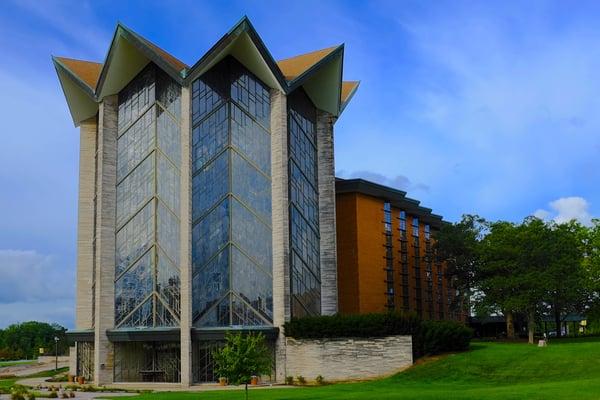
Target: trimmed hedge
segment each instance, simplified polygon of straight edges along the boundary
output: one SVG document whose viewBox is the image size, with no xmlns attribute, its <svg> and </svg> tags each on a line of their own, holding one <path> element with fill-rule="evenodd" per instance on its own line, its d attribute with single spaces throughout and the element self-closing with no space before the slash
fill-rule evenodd
<svg viewBox="0 0 600 400">
<path fill-rule="evenodd" d="M 410 335 L 420 327 L 420 321 L 418 317 L 412 314 L 392 313 L 370 313 L 372 314 L 352 315 L 316 316 L 293 319 L 289 322 L 285 323 L 284 328 L 286 336 L 301 339 L 311 339 L 345 337 L 379 337 L 393 335 Z"/>
<path fill-rule="evenodd" d="M 468 350 L 473 333 L 472 329 L 459 322 L 453 321 L 423 321 L 418 332 L 413 337 L 413 352 L 416 358 L 426 355 L 433 355 L 448 352 L 464 351 Z"/>
<path fill-rule="evenodd" d="M 358 315 L 341 315 L 306 317 L 292 320 L 284 325 L 284 331 L 286 336 L 298 339 L 314 339 L 348 337 L 379 337 L 395 335 L 413 335 L 413 350 L 414 358 L 418 358 L 424 355 L 432 355 L 447 352 L 468 350 L 473 333 L 471 329 L 459 322 L 453 321 L 422 321 L 414 314 L 396 313 L 377 313 Z"/>
</svg>

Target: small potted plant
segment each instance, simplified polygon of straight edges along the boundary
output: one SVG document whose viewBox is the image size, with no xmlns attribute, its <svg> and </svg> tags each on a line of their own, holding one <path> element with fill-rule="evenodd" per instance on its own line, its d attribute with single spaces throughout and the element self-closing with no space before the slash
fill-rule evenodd
<svg viewBox="0 0 600 400">
<path fill-rule="evenodd" d="M 251 377 L 250 384 L 254 386 L 258 385 L 258 376 L 254 375 L 252 376 Z"/>
<path fill-rule="evenodd" d="M 225 377 L 219 377 L 219 385 L 222 386 L 226 386 L 227 384 L 227 378 Z"/>
</svg>

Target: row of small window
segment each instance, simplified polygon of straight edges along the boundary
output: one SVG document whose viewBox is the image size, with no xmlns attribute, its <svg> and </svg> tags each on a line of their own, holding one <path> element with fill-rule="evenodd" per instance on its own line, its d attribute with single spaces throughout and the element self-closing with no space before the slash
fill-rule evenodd
<svg viewBox="0 0 600 400">
<path fill-rule="evenodd" d="M 391 202 L 384 202 L 384 223 L 386 232 L 391 232 L 392 217 Z M 400 221 L 399 228 L 402 233 L 404 238 L 407 227 L 407 217 L 405 211 L 401 210 L 399 214 L 399 219 Z M 412 217 L 412 235 L 415 237 L 419 237 L 419 219 L 416 217 Z M 429 224 L 425 224 L 424 229 L 425 239 L 428 240 L 430 239 L 431 230 Z"/>
</svg>

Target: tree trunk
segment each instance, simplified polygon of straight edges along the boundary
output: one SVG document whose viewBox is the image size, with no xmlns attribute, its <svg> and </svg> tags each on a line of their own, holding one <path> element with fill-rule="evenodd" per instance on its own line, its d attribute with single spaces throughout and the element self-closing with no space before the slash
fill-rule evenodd
<svg viewBox="0 0 600 400">
<path fill-rule="evenodd" d="M 246 381 L 245 388 L 245 399 L 248 400 L 248 384 Z"/>
<path fill-rule="evenodd" d="M 509 339 L 513 339 L 515 338 L 514 325 L 514 319 L 513 312 L 511 311 L 507 311 L 505 312 L 506 324 L 507 338 Z"/>
<path fill-rule="evenodd" d="M 533 344 L 534 342 L 535 321 L 535 310 L 530 310 L 528 316 L 528 340 L 529 344 Z"/>
<path fill-rule="evenodd" d="M 556 328 L 556 335 L 559 339 L 562 335 L 560 312 L 559 308 L 558 307 L 558 303 L 555 301 L 553 305 L 554 317 Z"/>
</svg>

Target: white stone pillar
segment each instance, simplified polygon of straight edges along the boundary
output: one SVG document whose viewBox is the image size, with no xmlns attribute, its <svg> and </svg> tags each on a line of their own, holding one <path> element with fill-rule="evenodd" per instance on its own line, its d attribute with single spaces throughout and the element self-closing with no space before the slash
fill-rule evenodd
<svg viewBox="0 0 600 400">
<path fill-rule="evenodd" d="M 277 382 L 283 382 L 285 378 L 285 338 L 283 334 L 283 324 L 290 319 L 290 292 L 289 239 L 288 179 L 288 145 L 287 122 L 287 104 L 285 94 L 275 88 L 271 93 L 271 162 L 272 188 L 272 240 L 273 262 L 273 324 L 280 329 L 279 337 L 276 344 L 276 372 L 275 377 Z"/>
<path fill-rule="evenodd" d="M 79 330 L 91 329 L 93 325 L 92 317 L 93 297 L 93 254 L 94 220 L 95 170 L 96 137 L 97 123 L 97 118 L 94 117 L 80 123 L 80 144 L 79 177 L 78 217 L 77 238 L 77 270 L 76 293 L 76 308 L 75 327 Z"/>
<path fill-rule="evenodd" d="M 191 251 L 191 151 L 191 112 L 190 91 L 188 87 L 182 87 L 181 100 L 181 165 L 180 202 L 181 206 L 180 227 L 180 291 L 181 295 L 180 299 L 181 313 L 180 321 L 181 369 L 181 386 L 186 387 L 190 386 L 193 381 L 192 372 L 192 354 L 191 337 L 192 315 L 192 274 Z"/>
<path fill-rule="evenodd" d="M 337 284 L 337 258 L 336 235 L 335 188 L 335 174 L 333 132 L 334 117 L 330 114 L 319 110 L 317 114 L 317 145 L 318 167 L 319 213 L 320 247 L 321 279 L 321 314 L 326 315 L 332 315 L 338 312 Z"/>
<path fill-rule="evenodd" d="M 118 100 L 116 94 L 104 98 L 99 107 L 98 134 L 98 160 L 96 238 L 96 270 L 95 319 L 94 383 L 98 385 L 113 383 L 113 345 L 108 339 L 106 331 L 114 327 L 115 241 L 116 209 L 116 173 Z"/>
</svg>

